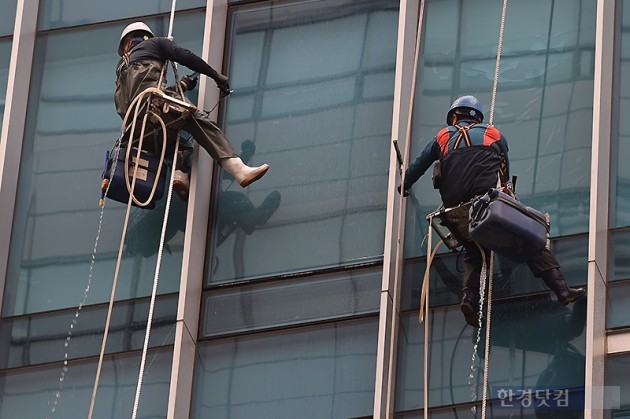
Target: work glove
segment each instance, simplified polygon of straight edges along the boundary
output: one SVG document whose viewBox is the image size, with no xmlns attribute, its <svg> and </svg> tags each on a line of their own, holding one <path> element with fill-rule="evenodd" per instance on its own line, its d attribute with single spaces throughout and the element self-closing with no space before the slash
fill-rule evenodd
<svg viewBox="0 0 630 419">
<path fill-rule="evenodd" d="M 508 195 L 514 198 L 516 198 L 515 194 L 513 190 L 512 182 L 508 182 L 510 181 L 506 182 L 505 182 L 503 186 L 502 191 Z"/>
<path fill-rule="evenodd" d="M 197 72 L 189 75 L 185 75 L 180 81 L 180 85 L 183 91 L 191 91 L 197 86 L 198 80 L 198 76 Z"/>
<path fill-rule="evenodd" d="M 407 197 L 409 195 L 409 191 L 410 190 L 406 189 L 402 192 L 402 196 L 404 197 Z M 399 194 L 401 194 L 401 185 L 398 185 L 397 188 Z"/>
<path fill-rule="evenodd" d="M 219 73 L 215 80 L 218 88 L 220 89 L 222 96 L 227 96 L 233 92 L 230 88 L 227 76 L 220 74 Z"/>
</svg>

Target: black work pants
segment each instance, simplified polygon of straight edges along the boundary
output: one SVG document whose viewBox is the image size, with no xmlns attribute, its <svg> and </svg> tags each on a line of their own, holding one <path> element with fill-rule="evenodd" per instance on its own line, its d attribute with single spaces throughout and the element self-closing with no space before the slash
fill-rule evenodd
<svg viewBox="0 0 630 419">
<path fill-rule="evenodd" d="M 463 275 L 463 287 L 479 290 L 481 270 L 483 261 L 481 252 L 478 245 L 474 241 L 469 241 L 463 245 L 466 250 L 464 258 Z M 529 268 L 535 277 L 540 277 L 542 273 L 554 268 L 559 268 L 558 261 L 548 248 L 544 248 L 530 259 L 526 262 Z M 489 264 L 490 250 L 484 248 L 487 266 L 489 269 Z"/>
</svg>

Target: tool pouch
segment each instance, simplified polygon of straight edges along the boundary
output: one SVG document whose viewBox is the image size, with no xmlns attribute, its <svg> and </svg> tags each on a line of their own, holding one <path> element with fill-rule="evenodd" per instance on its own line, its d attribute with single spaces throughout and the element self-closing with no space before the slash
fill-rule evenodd
<svg viewBox="0 0 630 419">
<path fill-rule="evenodd" d="M 432 176 L 433 185 L 434 189 L 438 189 L 441 187 L 442 177 L 441 167 L 441 163 L 442 162 L 438 161 L 434 164 Z"/>
</svg>

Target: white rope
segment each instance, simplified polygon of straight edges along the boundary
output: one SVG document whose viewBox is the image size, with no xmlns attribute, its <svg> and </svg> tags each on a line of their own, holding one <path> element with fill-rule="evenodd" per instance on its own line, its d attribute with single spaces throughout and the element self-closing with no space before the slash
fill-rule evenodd
<svg viewBox="0 0 630 419">
<path fill-rule="evenodd" d="M 489 269 L 487 273 L 488 282 L 487 285 L 487 305 L 486 328 L 485 341 L 484 364 L 483 390 L 482 395 L 482 411 L 481 418 L 486 419 L 487 409 L 489 367 L 490 341 L 492 306 L 492 288 L 494 268 L 494 251 L 491 251 Z M 500 65 L 504 34 L 507 6 L 507 0 L 503 0 L 501 19 L 494 76 L 490 110 L 489 125 L 493 125 L 498 83 L 499 79 Z M 485 265 L 485 253 L 482 251 L 483 260 Z M 481 326 L 481 316 L 480 318 L 480 328 Z M 480 311 L 483 309 L 480 306 Z M 483 302 L 483 296 L 481 301 Z"/>
<path fill-rule="evenodd" d="M 108 335 L 122 257 L 132 202 L 140 206 L 146 206 L 153 198 L 157 186 L 158 178 L 156 178 L 148 199 L 144 202 L 140 202 L 135 198 L 134 193 L 147 119 L 150 111 L 149 106 L 153 93 L 159 92 L 166 73 L 168 62 L 165 62 L 156 88 L 148 88 L 136 97 L 131 103 L 123 121 L 121 132 L 124 132 L 131 110 L 134 109 L 134 114 L 126 157 L 125 166 L 125 175 L 126 183 L 129 194 L 113 282 L 108 309 L 105 327 L 90 404 L 88 419 L 92 419 L 94 408 Z M 142 385 L 152 321 L 166 230 L 170 206 L 175 168 L 179 143 L 178 135 L 175 148 L 175 153 L 171 170 L 171 177 L 160 242 L 151 300 L 140 369 L 133 412 L 133 419 L 137 414 L 137 409 Z M 137 122 L 137 118 L 143 103 L 144 97 L 148 95 L 147 104 L 147 109 L 143 119 L 131 184 L 128 180 L 128 161 Z M 167 131 L 164 121 L 156 114 L 152 113 L 153 117 L 160 123 L 163 131 L 163 146 L 157 174 L 161 171 L 164 159 L 167 141 Z M 172 0 L 172 4 L 169 24 L 168 39 L 172 38 L 176 0 Z M 183 96 L 177 75 L 176 67 L 173 63 L 176 78 L 175 83 Z M 112 166 L 112 174 L 115 167 L 115 162 Z"/>
<path fill-rule="evenodd" d="M 177 137 L 172 165 L 170 183 L 167 198 L 164 218 L 162 228 L 158 253 L 151 298 L 144 342 L 143 346 L 141 363 L 139 371 L 136 391 L 132 416 L 133 419 L 136 419 L 143 379 L 150 336 L 158 284 L 160 270 L 167 227 L 172 197 L 173 183 L 179 145 L 179 133 Z"/>
<path fill-rule="evenodd" d="M 485 340 L 484 365 L 483 389 L 482 402 L 482 413 L 481 415 L 482 419 L 486 419 L 487 401 L 488 396 L 489 366 L 490 344 L 490 333 L 492 309 L 492 288 L 494 268 L 494 251 L 491 251 L 490 256 L 490 261 L 488 274 L 487 295 L 488 293 L 487 302 L 486 331 Z M 483 255 L 485 261 L 485 254 L 484 256 Z"/>
<path fill-rule="evenodd" d="M 140 366 L 138 376 L 137 384 L 132 415 L 132 419 L 136 419 L 142 387 L 148 349 L 152 324 L 160 271 L 167 226 L 172 198 L 173 185 L 179 147 L 179 132 L 176 139 L 174 155 L 172 163 L 170 180 L 160 240 L 149 310 Z M 176 8 L 176 0 L 173 0 L 171 10 L 168 33 L 167 37 L 172 40 L 173 27 L 174 23 L 174 16 Z M 183 98 L 183 92 L 180 85 L 175 62 L 172 63 L 175 77 L 175 84 Z M 156 115 L 163 127 L 164 139 L 164 144 L 166 144 L 167 138 L 167 133 L 162 120 Z M 159 84 L 164 77 L 168 62 L 165 62 Z M 160 164 L 162 163 L 164 156 L 163 152 Z M 151 196 L 146 202 L 150 202 L 153 192 L 153 190 Z M 142 132 L 144 133 L 144 124 Z"/>
<path fill-rule="evenodd" d="M 135 188 L 140 160 L 140 154 L 144 138 L 145 128 L 149 112 L 148 108 L 143 118 L 141 133 L 137 147 L 138 151 L 136 157 L 131 183 L 130 185 L 127 178 L 127 186 L 129 195 L 122 232 L 114 275 L 104 331 L 95 380 L 91 398 L 88 419 L 92 418 L 96 396 L 100 380 L 105 349 L 106 347 L 113 309 L 123 250 L 130 216 L 132 201 L 141 206 L 146 206 L 152 198 L 143 203 L 138 200 L 134 195 Z M 131 149 L 140 110 L 144 104 L 150 101 L 153 94 L 161 91 L 156 88 L 147 88 L 136 97 L 131 103 L 123 120 L 121 131 L 123 133 L 132 112 L 134 116 L 133 117 L 129 139 L 128 150 L 125 163 L 128 167 L 129 150 Z M 163 160 L 166 147 L 167 133 L 166 125 L 162 119 L 156 114 L 152 113 L 155 119 L 161 126 L 163 133 L 163 147 L 161 155 L 161 160 Z M 118 142 L 115 149 L 115 155 L 111 170 L 112 177 L 115 168 L 120 145 Z M 156 177 L 155 183 L 152 189 L 151 198 L 155 191 L 158 178 Z M 128 177 L 128 170 L 126 167 L 125 177 Z M 158 167 L 161 169 L 162 165 L 161 162 Z M 149 97 L 145 103 L 145 97 Z M 111 180 L 107 187 L 111 186 Z M 162 247 L 163 243 L 159 245 Z"/>
<path fill-rule="evenodd" d="M 487 397 L 490 342 L 491 313 L 492 307 L 492 285 L 494 269 L 494 250 L 490 254 L 489 264 L 486 263 L 486 255 L 483 247 L 477 244 L 482 258 L 482 265 L 480 273 L 480 287 L 479 294 L 480 298 L 478 310 L 478 327 L 476 333 L 476 340 L 473 349 L 468 383 L 472 388 L 472 402 L 477 400 L 477 393 L 473 385 L 477 350 L 480 340 L 484 314 L 484 306 L 486 300 L 487 302 L 486 331 L 485 339 L 484 362 L 484 371 L 482 395 L 482 419 L 486 418 Z M 476 406 L 471 409 L 476 412 Z"/>
<path fill-rule="evenodd" d="M 489 121 L 489 125 L 493 125 L 496 96 L 498 84 L 500 65 L 500 61 L 501 57 L 504 34 L 505 21 L 506 15 L 507 4 L 507 0 L 504 0 L 503 3 L 501 19 L 499 38 L 498 43 L 494 77 L 493 84 L 490 113 Z"/>
<path fill-rule="evenodd" d="M 111 319 L 122 257 L 123 249 L 127 231 L 133 197 L 139 165 L 139 157 L 135 163 L 129 194 L 121 238 L 109 302 L 105 326 L 95 380 L 91 398 L 88 419 L 92 418 L 96 396 L 100 379 L 101 372 Z M 121 128 L 124 132 L 125 123 L 131 110 L 134 109 L 134 124 L 135 126 L 138 109 L 142 104 L 141 99 L 132 101 L 136 108 L 129 107 Z M 140 137 L 138 148 L 141 149 L 143 139 Z M 130 137 L 129 144 L 130 149 L 132 137 Z M 145 95 L 138 95 L 143 97 Z"/>
<path fill-rule="evenodd" d="M 176 4 L 177 0 L 173 0 L 172 3 L 170 18 L 168 33 L 167 37 L 170 39 L 172 39 L 173 26 L 174 22 L 174 17 L 176 6 Z"/>
<path fill-rule="evenodd" d="M 148 118 L 150 115 L 159 122 L 162 128 L 163 137 L 162 142 L 162 149 L 156 173 L 159 175 L 161 173 L 167 145 L 167 132 L 166 127 L 162 119 L 156 114 L 151 111 L 146 111 L 143 119 L 141 128 L 140 139 L 145 138 L 145 131 Z M 128 164 L 132 148 L 130 144 L 126 151 L 125 178 L 127 189 L 135 204 L 141 207 L 145 207 L 152 202 L 156 191 L 157 191 L 158 183 L 157 178 L 154 182 L 148 197 L 144 202 L 140 202 L 131 191 L 131 186 L 129 180 L 129 172 L 128 174 L 129 166 Z M 139 164 L 142 150 L 140 146 L 138 146 L 136 154 L 136 162 L 135 167 Z M 134 128 L 133 127 L 129 138 L 133 138 Z M 134 120 L 134 127 L 135 129 L 135 118 Z"/>
</svg>

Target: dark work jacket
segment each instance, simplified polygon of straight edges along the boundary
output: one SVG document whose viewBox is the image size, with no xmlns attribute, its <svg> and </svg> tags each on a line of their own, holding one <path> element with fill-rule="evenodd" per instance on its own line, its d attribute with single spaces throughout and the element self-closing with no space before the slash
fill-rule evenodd
<svg viewBox="0 0 630 419">
<path fill-rule="evenodd" d="M 166 60 L 176 62 L 192 70 L 210 77 L 216 81 L 218 73 L 201 58 L 190 51 L 163 37 L 154 37 L 139 43 L 131 49 L 130 53 L 122 57 L 118 64 L 115 97 L 116 111 L 123 119 L 132 100 L 140 93 L 149 87 L 157 87 L 163 66 Z M 179 97 L 174 91 L 169 91 L 167 94 Z M 164 84 L 161 88 L 166 89 Z"/>
<path fill-rule="evenodd" d="M 497 185 L 498 177 L 500 172 L 502 183 L 509 179 L 509 166 L 507 141 L 496 127 L 485 124 L 476 124 L 471 120 L 460 120 L 457 124 L 462 127 L 466 127 L 470 144 L 467 144 L 466 138 L 456 126 L 450 126 L 443 128 L 425 148 L 421 154 L 409 166 L 405 174 L 404 190 L 408 189 L 426 172 L 433 162 L 440 161 L 441 167 L 441 183 L 439 189 L 443 203 L 448 208 L 470 200 L 476 196 L 481 195 Z"/>
</svg>

